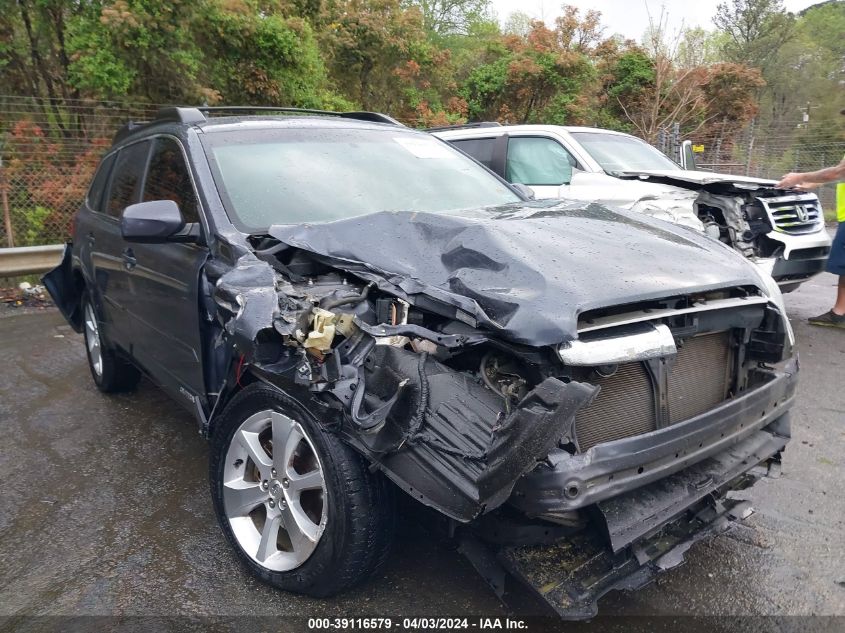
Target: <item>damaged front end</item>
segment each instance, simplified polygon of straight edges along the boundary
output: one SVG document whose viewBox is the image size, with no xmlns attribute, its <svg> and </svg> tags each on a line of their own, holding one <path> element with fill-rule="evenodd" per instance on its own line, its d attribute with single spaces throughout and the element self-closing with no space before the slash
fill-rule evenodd
<svg viewBox="0 0 845 633">
<path fill-rule="evenodd" d="M 773 181 L 692 171 L 654 172 L 645 171 L 618 173 L 619 178 L 643 180 L 647 182 L 669 186 L 675 191 L 636 202 L 631 208 L 641 212 L 700 230 L 726 244 L 756 264 L 779 283 L 786 293 L 822 271 L 830 249 L 830 240 L 824 228 L 824 217 L 818 197 L 814 193 L 778 190 Z"/>
<path fill-rule="evenodd" d="M 537 383 L 528 389 L 524 380 L 492 369 L 503 353 L 485 333 L 462 325 L 458 333 L 447 333 L 449 319 L 417 310 L 406 301 L 389 296 L 333 271 L 305 278 L 280 262 L 288 276 L 278 275 L 269 264 L 245 254 L 234 269 L 219 279 L 214 297 L 225 315 L 224 333 L 257 377 L 294 391 L 337 421 L 336 430 L 412 497 L 463 523 L 506 502 L 517 480 L 537 465 L 572 429 L 576 413 L 594 397 L 599 388 L 588 384 L 561 381 L 536 369 Z M 489 387 L 504 374 L 503 387 Z M 525 363 L 541 360 L 531 352 Z"/>
<path fill-rule="evenodd" d="M 590 617 L 600 596 L 613 589 L 633 588 L 682 561 L 685 548 L 749 513 L 726 495 L 751 483 L 763 471 L 755 466 L 775 463 L 789 436 L 788 411 L 794 396 L 797 370 L 787 321 L 749 265 L 709 246 L 705 238 L 670 235 L 663 228 L 598 208 L 583 210 L 539 205 L 534 210 L 504 213 L 486 220 L 419 214 L 372 214 L 365 225 L 356 219 L 317 226 L 271 228 L 269 235 L 251 238 L 253 248 L 217 279 L 214 294 L 221 326 L 221 347 L 231 347 L 236 370 L 229 387 L 248 376 L 274 384 L 311 409 L 329 432 L 336 433 L 414 499 L 448 517 L 463 551 L 500 594 L 506 575 L 527 583 L 563 617 Z M 572 235 L 608 234 L 607 257 L 628 248 L 623 237 L 635 223 L 643 232 L 641 245 L 652 239 L 652 278 L 627 269 L 621 256 L 619 274 L 596 282 L 610 265 L 589 260 L 594 237 L 581 253 Z M 547 266 L 564 217 L 578 274 Z M 382 235 L 392 235 L 405 250 L 378 248 Z M 665 297 L 666 285 L 682 289 Z"/>
</svg>

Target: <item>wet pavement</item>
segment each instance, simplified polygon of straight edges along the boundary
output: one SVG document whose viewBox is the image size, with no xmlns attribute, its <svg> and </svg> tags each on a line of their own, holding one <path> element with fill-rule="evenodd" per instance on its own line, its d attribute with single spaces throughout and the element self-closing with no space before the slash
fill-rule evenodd
<svg viewBox="0 0 845 633">
<path fill-rule="evenodd" d="M 380 574 L 355 591 L 324 601 L 278 592 L 255 581 L 240 568 L 215 523 L 206 483 L 207 448 L 192 419 L 146 380 L 133 394 L 107 397 L 96 391 L 88 373 L 82 342 L 55 311 L 0 317 L 0 424 L 4 439 L 0 448 L 0 616 L 48 615 L 240 615 L 354 616 L 480 614 L 499 616 L 521 611 L 521 605 L 503 606 L 459 554 L 421 528 L 413 516 L 404 518 L 393 558 Z M 780 480 L 764 480 L 748 493 L 758 512 L 732 533 L 693 547 L 685 564 L 636 594 L 613 593 L 598 603 L 602 614 L 845 615 L 845 331 L 811 328 L 803 320 L 828 308 L 834 292 L 834 277 L 825 274 L 786 298 L 799 341 L 802 364 L 800 396 L 793 420 L 793 439 L 786 452 Z"/>
</svg>

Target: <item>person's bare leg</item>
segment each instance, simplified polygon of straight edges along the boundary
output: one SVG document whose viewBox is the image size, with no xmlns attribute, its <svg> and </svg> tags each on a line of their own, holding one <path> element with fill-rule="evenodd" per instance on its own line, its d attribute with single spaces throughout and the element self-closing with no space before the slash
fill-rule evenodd
<svg viewBox="0 0 845 633">
<path fill-rule="evenodd" d="M 845 275 L 840 276 L 837 291 L 837 299 L 832 311 L 838 315 L 845 315 Z"/>
</svg>

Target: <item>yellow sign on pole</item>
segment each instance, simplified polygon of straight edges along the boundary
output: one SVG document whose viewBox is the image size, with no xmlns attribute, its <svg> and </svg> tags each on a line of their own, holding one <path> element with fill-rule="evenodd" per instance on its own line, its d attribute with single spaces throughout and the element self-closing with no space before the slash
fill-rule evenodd
<svg viewBox="0 0 845 633">
<path fill-rule="evenodd" d="M 705 146 L 702 144 L 693 144 L 692 147 L 692 151 L 695 153 L 703 153 L 705 150 Z"/>
</svg>

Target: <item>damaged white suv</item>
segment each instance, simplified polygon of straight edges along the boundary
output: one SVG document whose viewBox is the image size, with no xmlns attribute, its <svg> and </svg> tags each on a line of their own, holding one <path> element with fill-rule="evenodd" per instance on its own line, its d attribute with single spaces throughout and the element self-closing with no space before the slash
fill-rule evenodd
<svg viewBox="0 0 845 633">
<path fill-rule="evenodd" d="M 819 200 L 814 193 L 776 190 L 775 181 L 684 169 L 653 147 L 634 136 L 604 129 L 547 125 L 525 125 L 503 126 L 496 123 L 482 123 L 429 130 L 462 150 L 510 182 L 531 187 L 538 199 L 560 198 L 600 203 L 640 212 L 701 231 L 729 245 L 773 276 L 786 293 L 822 271 L 831 246 Z"/>
<path fill-rule="evenodd" d="M 726 530 L 751 510 L 735 493 L 766 474 L 787 444 L 797 376 L 793 337 L 776 282 L 722 243 L 646 215 L 592 204 L 533 201 L 447 143 L 373 113 L 325 113 L 276 109 L 261 116 L 230 109 L 170 108 L 149 124 L 131 125 L 119 133 L 100 165 L 75 221 L 75 235 L 59 266 L 44 281 L 65 317 L 84 336 L 91 376 L 104 393 L 133 388 L 143 371 L 192 414 L 210 445 L 210 494 L 222 532 L 248 570 L 278 588 L 322 597 L 348 589 L 389 559 L 397 494 L 427 507 L 498 593 L 514 578 L 524 581 L 565 618 L 590 617 L 600 596 L 613 589 L 635 589 L 681 561 L 691 543 Z"/>
</svg>

